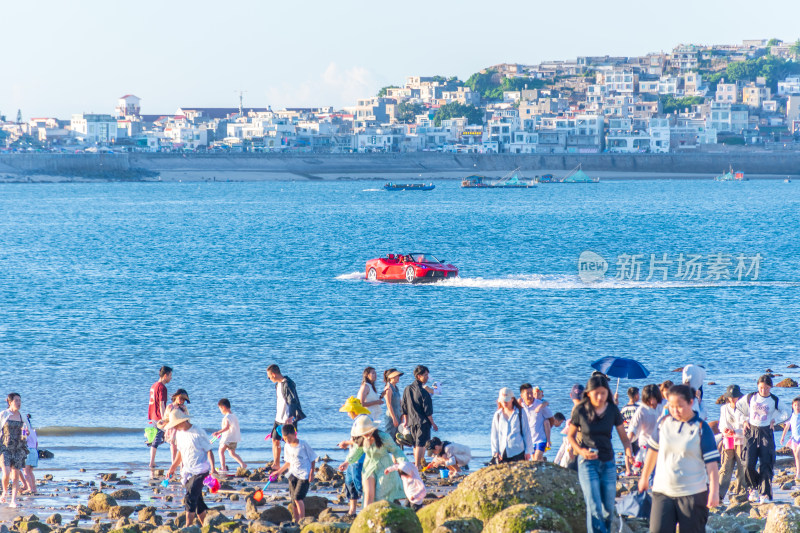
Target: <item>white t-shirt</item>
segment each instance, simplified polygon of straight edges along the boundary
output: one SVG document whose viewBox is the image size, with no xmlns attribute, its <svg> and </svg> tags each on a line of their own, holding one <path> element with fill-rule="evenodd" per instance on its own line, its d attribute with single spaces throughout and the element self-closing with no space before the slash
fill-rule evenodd
<svg viewBox="0 0 800 533">
<path fill-rule="evenodd" d="M 181 467 L 182 479 L 184 483 L 191 476 L 209 472 L 211 467 L 206 453 L 212 449 L 208 434 L 202 429 L 195 425 L 187 430 L 177 430 L 174 438 L 176 446 L 181 455 L 182 462 Z"/>
<path fill-rule="evenodd" d="M 220 442 L 223 444 L 232 443 L 237 443 L 241 441 L 241 435 L 238 417 L 232 413 L 228 413 L 223 416 L 221 427 L 225 427 L 226 419 L 230 427 L 226 432 L 222 434 Z"/>
<path fill-rule="evenodd" d="M 312 463 L 317 460 L 317 455 L 306 441 L 298 439 L 296 447 L 287 443 L 284 448 L 284 455 L 285 459 L 290 465 L 287 473 L 301 480 L 308 480 Z"/>
<path fill-rule="evenodd" d="M 288 406 L 283 395 L 281 392 L 281 382 L 276 385 L 277 398 L 276 413 L 275 421 L 281 424 L 284 424 L 288 418 Z"/>
</svg>

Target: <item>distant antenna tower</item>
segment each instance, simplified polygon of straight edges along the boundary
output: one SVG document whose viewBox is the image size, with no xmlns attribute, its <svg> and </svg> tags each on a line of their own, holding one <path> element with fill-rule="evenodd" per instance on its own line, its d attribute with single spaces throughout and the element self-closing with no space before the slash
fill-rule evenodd
<svg viewBox="0 0 800 533">
<path fill-rule="evenodd" d="M 243 94 L 247 92 L 247 91 L 242 90 L 234 91 L 234 92 L 238 92 L 239 96 L 239 115 L 241 116 L 243 113 Z"/>
</svg>

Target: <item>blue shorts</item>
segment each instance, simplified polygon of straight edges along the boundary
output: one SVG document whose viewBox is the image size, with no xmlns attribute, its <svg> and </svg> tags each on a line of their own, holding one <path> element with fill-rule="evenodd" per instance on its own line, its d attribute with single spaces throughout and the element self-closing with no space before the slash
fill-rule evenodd
<svg viewBox="0 0 800 533">
<path fill-rule="evenodd" d="M 30 448 L 26 462 L 26 466 L 38 467 L 38 449 Z"/>
<path fill-rule="evenodd" d="M 533 444 L 533 447 L 534 451 L 546 452 L 546 442 L 537 442 Z"/>
</svg>

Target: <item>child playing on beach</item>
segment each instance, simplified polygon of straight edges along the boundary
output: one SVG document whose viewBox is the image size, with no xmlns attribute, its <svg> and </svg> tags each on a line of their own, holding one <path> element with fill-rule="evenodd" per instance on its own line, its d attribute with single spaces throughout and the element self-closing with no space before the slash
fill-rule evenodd
<svg viewBox="0 0 800 533">
<path fill-rule="evenodd" d="M 388 467 L 384 471 L 384 476 L 392 472 L 397 472 L 400 476 L 401 480 L 403 484 L 404 492 L 411 508 L 415 511 L 422 507 L 422 503 L 427 493 L 425 485 L 416 466 L 411 462 L 401 460 L 401 461 Z"/>
<path fill-rule="evenodd" d="M 247 465 L 236 452 L 237 445 L 241 440 L 241 433 L 238 418 L 231 411 L 230 401 L 226 397 L 218 401 L 219 409 L 223 416 L 220 430 L 211 434 L 215 438 L 220 438 L 219 450 L 218 450 L 222 472 L 226 472 L 225 452 L 229 451 L 232 457 L 241 467 L 246 469 Z"/>
<path fill-rule="evenodd" d="M 305 508 L 304 501 L 310 485 L 314 478 L 315 464 L 317 457 L 314 451 L 306 441 L 298 439 L 294 426 L 290 424 L 284 424 L 282 433 L 286 444 L 284 451 L 285 462 L 277 471 L 275 475 L 279 476 L 288 471 L 289 491 L 292 503 L 290 508 L 294 521 L 298 522 L 305 517 Z"/>
<path fill-rule="evenodd" d="M 189 412 L 186 404 L 190 403 L 188 393 L 183 389 L 179 389 L 171 396 L 171 403 L 165 407 L 163 419 L 156 424 L 156 427 L 163 428 L 169 421 L 169 415 L 174 409 L 178 409 L 188 416 Z M 175 429 L 163 430 L 163 440 L 170 445 L 171 459 L 174 462 L 177 452 L 177 448 L 174 441 Z"/>
<path fill-rule="evenodd" d="M 639 388 L 635 387 L 631 387 L 627 390 L 628 402 L 623 408 L 619 409 L 623 419 L 623 424 L 626 431 L 628 431 L 630 422 L 639 406 L 640 394 Z M 639 451 L 639 446 L 636 440 L 631 440 L 633 455 L 636 456 Z M 626 461 L 626 476 L 631 476 L 632 461 Z"/>
<path fill-rule="evenodd" d="M 426 469 L 443 467 L 448 469 L 453 475 L 461 471 L 461 469 L 468 469 L 468 465 L 472 457 L 471 450 L 468 446 L 441 440 L 437 437 L 433 437 L 426 445 L 426 450 L 432 459 Z"/>
<path fill-rule="evenodd" d="M 784 424 L 784 430 L 781 439 L 781 445 L 783 445 L 788 431 L 791 430 L 791 436 L 787 444 L 792 451 L 795 459 L 795 480 L 800 482 L 800 397 L 796 397 L 792 402 L 792 414 L 789 419 L 788 423 Z"/>
<path fill-rule="evenodd" d="M 208 435 L 203 429 L 190 423 L 190 417 L 179 409 L 175 409 L 170 414 L 169 422 L 164 429 L 176 429 L 175 440 L 177 448 L 177 454 L 167 474 L 167 479 L 171 478 L 178 466 L 181 465 L 181 481 L 187 490 L 183 501 L 186 511 L 186 527 L 192 526 L 196 517 L 201 527 L 208 508 L 203 499 L 202 489 L 204 479 L 210 474 L 216 474 L 212 449 Z"/>
<path fill-rule="evenodd" d="M 358 461 L 348 466 L 345 472 L 345 489 L 349 503 L 348 515 L 355 516 L 358 504 L 363 492 L 362 477 L 362 472 L 365 456 L 362 455 Z M 351 396 L 338 411 L 348 413 L 353 422 L 352 428 L 356 427 L 356 422 L 362 417 L 369 415 L 370 411 L 362 405 L 359 399 Z M 360 440 L 356 444 L 356 438 L 353 437 L 351 432 L 351 439 L 338 443 L 338 448 L 353 450 L 361 444 Z"/>
</svg>

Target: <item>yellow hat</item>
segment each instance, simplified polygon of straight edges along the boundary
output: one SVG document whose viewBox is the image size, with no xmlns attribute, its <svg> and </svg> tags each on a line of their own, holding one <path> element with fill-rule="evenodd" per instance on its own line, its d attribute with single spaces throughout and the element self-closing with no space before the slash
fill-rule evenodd
<svg viewBox="0 0 800 533">
<path fill-rule="evenodd" d="M 362 405 L 360 400 L 354 396 L 350 396 L 344 404 L 339 410 L 341 412 L 360 414 L 370 414 L 371 411 Z"/>
</svg>

